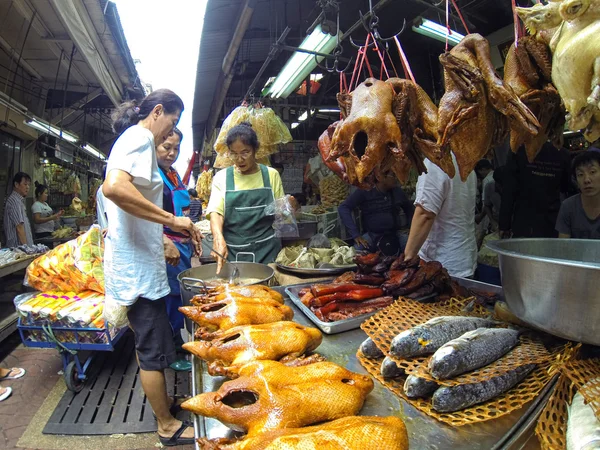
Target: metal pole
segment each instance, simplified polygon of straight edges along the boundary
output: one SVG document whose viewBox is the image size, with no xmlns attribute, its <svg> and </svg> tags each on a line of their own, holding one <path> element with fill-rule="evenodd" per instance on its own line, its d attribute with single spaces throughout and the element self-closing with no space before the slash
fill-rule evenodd
<svg viewBox="0 0 600 450">
<path fill-rule="evenodd" d="M 63 124 L 64 116 L 64 112 L 66 101 L 66 96 L 70 78 L 71 69 L 76 48 L 75 44 L 73 42 L 72 48 L 71 55 L 68 68 L 66 80 L 64 85 L 63 96 L 63 101 L 61 107 L 61 119 L 60 132 L 60 136 L 62 139 Z"/>
</svg>

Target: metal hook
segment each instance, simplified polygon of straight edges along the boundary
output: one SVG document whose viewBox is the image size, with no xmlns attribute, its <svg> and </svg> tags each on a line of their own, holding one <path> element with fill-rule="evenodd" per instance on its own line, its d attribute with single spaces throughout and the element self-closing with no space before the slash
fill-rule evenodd
<svg viewBox="0 0 600 450">
<path fill-rule="evenodd" d="M 371 47 L 375 45 L 385 43 L 385 49 L 388 50 L 389 48 L 387 42 L 394 40 L 394 38 L 399 36 L 405 31 L 406 25 L 406 20 L 404 17 L 402 28 L 396 33 L 389 38 L 385 38 L 380 35 L 378 28 L 379 19 L 373 12 L 371 15 L 371 19 L 368 24 L 364 16 L 360 10 L 359 13 L 363 26 L 367 32 L 372 34 L 374 39 L 373 43 L 369 43 L 367 47 Z M 350 36 L 349 39 L 352 45 L 358 49 L 366 46 L 356 43 Z"/>
</svg>

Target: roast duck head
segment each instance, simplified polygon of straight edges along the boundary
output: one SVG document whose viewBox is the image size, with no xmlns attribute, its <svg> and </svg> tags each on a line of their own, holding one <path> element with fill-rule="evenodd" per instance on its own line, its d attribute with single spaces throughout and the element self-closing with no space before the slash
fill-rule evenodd
<svg viewBox="0 0 600 450">
<path fill-rule="evenodd" d="M 548 45 L 532 36 L 526 36 L 519 39 L 517 48 L 514 44 L 510 47 L 504 66 L 504 81 L 536 117 L 540 125 L 540 130 L 537 135 L 533 135 L 520 128 L 511 126 L 510 133 L 510 146 L 514 153 L 523 145 L 529 161 L 533 162 L 545 142 L 550 139 L 555 147 L 561 148 L 562 144 L 565 119 L 565 111 L 559 94 L 552 82 L 552 57 Z"/>
<path fill-rule="evenodd" d="M 593 142 L 600 138 L 600 38 L 600 0 L 563 0 L 551 2 L 544 7 L 530 8 L 519 8 L 518 13 L 532 34 L 545 32 L 544 40 L 549 43 L 552 54 L 552 81 L 562 100 L 567 113 L 566 118 L 568 128 L 573 131 L 582 130 L 587 141 Z M 532 28 L 533 17 L 539 17 L 543 15 L 547 20 L 538 20 Z"/>
<path fill-rule="evenodd" d="M 369 376 L 354 373 L 336 364 L 329 362 L 319 362 L 299 367 L 289 367 L 277 361 L 257 361 L 246 364 L 238 371 L 239 378 L 224 383 L 216 392 L 204 393 L 196 396 L 182 404 L 182 408 L 198 415 L 215 418 L 235 430 L 247 432 L 249 437 L 271 430 L 286 428 L 296 428 L 355 415 L 360 411 L 367 395 L 374 387 L 373 382 Z"/>
<path fill-rule="evenodd" d="M 452 151 L 455 155 L 461 178 L 464 182 L 479 160 L 485 156 L 496 145 L 503 141 L 508 131 L 508 126 L 532 135 L 537 135 L 540 125 L 535 116 L 519 98 L 511 88 L 506 85 L 496 72 L 492 64 L 489 42 L 479 34 L 469 34 L 449 52 L 440 55 L 440 61 L 444 71 L 445 91 L 438 108 L 438 126 L 439 144 L 443 152 Z"/>
</svg>

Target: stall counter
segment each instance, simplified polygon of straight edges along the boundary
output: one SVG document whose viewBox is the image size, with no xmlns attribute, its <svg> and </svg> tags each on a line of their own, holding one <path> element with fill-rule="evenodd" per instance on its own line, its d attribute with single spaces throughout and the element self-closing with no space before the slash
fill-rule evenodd
<svg viewBox="0 0 600 450">
<path fill-rule="evenodd" d="M 536 399 L 521 409 L 500 418 L 481 423 L 459 427 L 454 427 L 441 423 L 419 411 L 396 396 L 375 380 L 375 388 L 367 397 L 360 414 L 383 416 L 397 415 L 405 422 L 409 434 L 410 448 L 417 449 L 488 450 L 517 448 L 531 450 L 540 448 L 537 439 L 531 434 L 536 422 L 532 418 L 535 414 L 539 414 L 540 408 L 548 399 L 554 384 L 550 383 Z M 358 373 L 367 374 L 366 370 L 361 366 L 356 356 L 357 349 L 366 336 L 361 328 L 334 335 L 323 335 L 323 341 L 316 351 L 331 361 Z M 206 365 L 198 358 L 192 355 L 193 367 L 193 394 L 216 391 L 226 379 L 222 377 L 211 377 L 206 370 Z M 217 438 L 235 436 L 229 428 L 214 419 L 195 416 L 194 424 L 197 437 Z M 282 288 L 274 288 L 285 296 L 285 303 L 294 310 L 294 321 L 305 326 L 314 326 L 308 319 L 289 299 Z"/>
</svg>

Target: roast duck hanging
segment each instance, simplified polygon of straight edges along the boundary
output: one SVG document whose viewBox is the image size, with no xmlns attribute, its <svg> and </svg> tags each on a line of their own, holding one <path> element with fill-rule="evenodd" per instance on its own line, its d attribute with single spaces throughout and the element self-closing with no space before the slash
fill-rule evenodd
<svg viewBox="0 0 600 450">
<path fill-rule="evenodd" d="M 452 178 L 456 175 L 451 153 L 455 155 L 461 178 L 465 180 L 476 164 L 494 145 L 502 140 L 508 131 L 508 122 L 514 129 L 536 136 L 539 126 L 538 120 L 496 73 L 491 62 L 489 43 L 478 34 L 471 34 L 449 52 L 440 56 L 444 72 L 446 90 L 438 109 L 422 88 L 411 81 L 397 78 L 381 81 L 371 78 L 367 79 L 351 93 L 337 95 L 343 119 L 329 126 L 319 139 L 319 150 L 328 167 L 347 182 L 364 189 L 370 188 L 392 170 L 402 184 L 406 182 L 411 168 L 415 168 L 418 174 L 425 172 L 423 158 L 428 158 Z"/>
<path fill-rule="evenodd" d="M 600 138 L 600 38 L 600 0 L 563 0 L 561 1 L 551 1 L 546 5 L 537 5 L 531 8 L 517 8 L 518 15 L 524 22 L 530 34 L 540 41 L 547 43 L 552 53 L 552 67 L 551 78 L 563 102 L 567 112 L 566 119 L 568 128 L 574 131 L 583 130 L 585 138 L 591 143 Z"/>
</svg>

